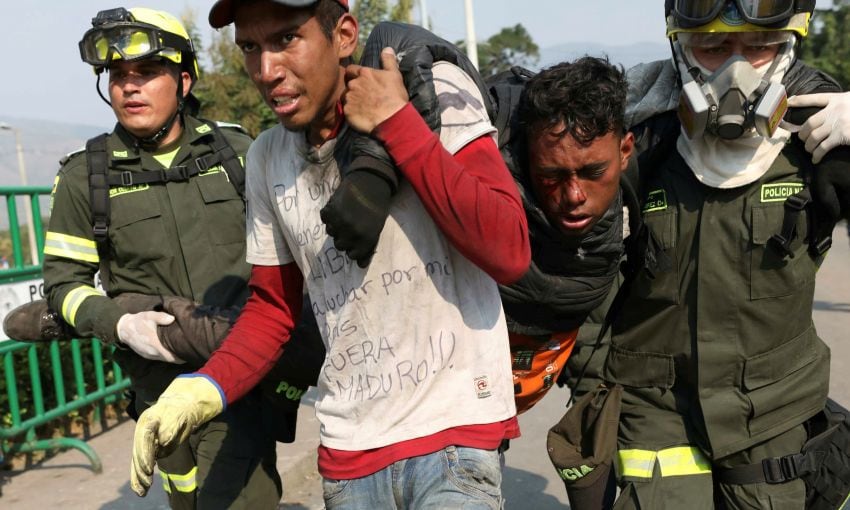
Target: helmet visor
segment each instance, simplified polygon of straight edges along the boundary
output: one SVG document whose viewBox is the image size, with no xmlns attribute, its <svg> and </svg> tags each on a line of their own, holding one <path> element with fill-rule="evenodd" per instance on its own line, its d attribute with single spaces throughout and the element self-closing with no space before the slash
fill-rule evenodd
<svg viewBox="0 0 850 510">
<path fill-rule="evenodd" d="M 685 32 L 677 34 L 677 40 L 685 47 L 708 49 L 722 47 L 728 39 L 734 38 L 738 40 L 745 46 L 751 46 L 756 47 L 777 45 L 789 42 L 793 39 L 793 33 L 789 31 L 759 31 L 757 32 L 739 32 L 735 33 L 719 32 Z"/>
<path fill-rule="evenodd" d="M 737 13 L 743 20 L 756 25 L 768 25 L 790 18 L 796 11 L 796 0 L 675 0 L 674 4 L 673 13 L 677 18 L 680 26 L 684 28 L 691 28 L 707 24 L 733 5 L 737 9 Z"/>
<path fill-rule="evenodd" d="M 187 43 L 177 36 L 151 27 L 138 24 L 119 24 L 107 27 L 99 27 L 88 30 L 79 44 L 82 61 L 97 67 L 105 67 L 113 60 L 120 58 L 126 61 L 133 61 L 148 58 L 158 54 L 167 49 L 184 50 L 188 49 Z"/>
</svg>

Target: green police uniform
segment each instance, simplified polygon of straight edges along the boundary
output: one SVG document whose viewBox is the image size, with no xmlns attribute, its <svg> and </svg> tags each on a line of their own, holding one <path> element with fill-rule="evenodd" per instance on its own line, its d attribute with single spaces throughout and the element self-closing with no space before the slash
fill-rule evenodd
<svg viewBox="0 0 850 510">
<path fill-rule="evenodd" d="M 648 230 L 643 244 L 651 255 L 643 256 L 617 323 L 605 367 L 605 378 L 625 386 L 619 436 L 618 471 L 623 491 L 616 508 L 713 508 L 713 496 L 758 508 L 795 508 L 804 500 L 804 485 L 800 479 L 783 484 L 718 485 L 717 492 L 712 488 L 712 469 L 760 462 L 763 458 L 799 452 L 806 436 L 801 423 L 824 407 L 828 388 L 829 350 L 816 333 L 811 316 L 816 272 L 823 258 L 809 253 L 807 209 L 797 219 L 797 233 L 790 246 L 791 256 L 782 253 L 768 240 L 782 228 L 786 198 L 803 188 L 802 172 L 811 160 L 799 143 L 789 143 L 764 176 L 752 184 L 732 189 L 710 188 L 699 182 L 676 150 L 669 151 L 651 172 L 642 189 L 643 217 Z"/>
<path fill-rule="evenodd" d="M 221 164 L 216 164 L 185 180 L 113 187 L 109 190 L 110 218 L 105 286 L 110 296 L 129 292 L 181 296 L 211 306 L 242 306 L 247 298 L 250 267 L 245 261 L 245 205 Z M 275 508 L 281 494 L 280 480 L 275 468 L 275 443 L 257 397 L 253 395 L 229 407 L 223 415 L 204 426 L 173 454 L 158 461 L 165 489 L 174 508 Z M 45 287 L 49 302 L 82 335 L 95 335 L 107 342 L 116 342 L 115 325 L 124 311 L 108 297 L 101 295 L 92 285 L 101 261 L 92 230 L 87 154 L 81 151 L 64 161 L 54 187 L 51 218 L 45 245 L 44 272 Z M 134 139 L 118 124 L 106 143 L 109 173 L 129 175 L 166 170 L 160 159 L 171 168 L 196 165 L 197 158 L 214 153 L 210 145 L 217 125 L 184 115 L 184 131 L 179 140 L 154 154 L 138 149 Z M 131 387 L 136 393 L 135 406 L 138 413 L 152 403 L 175 376 L 198 367 L 146 360 L 127 348 L 115 350 L 115 358 L 131 378 Z M 240 130 L 222 126 L 219 131 L 243 161 L 251 139 Z"/>
<path fill-rule="evenodd" d="M 610 344 L 611 332 L 609 328 L 597 346 L 598 336 L 604 324 L 605 317 L 622 283 L 622 275 L 618 274 L 603 304 L 591 312 L 585 322 L 580 328 L 576 339 L 575 346 L 566 364 L 566 384 L 577 399 L 596 388 L 603 380 L 603 368 Z"/>
</svg>

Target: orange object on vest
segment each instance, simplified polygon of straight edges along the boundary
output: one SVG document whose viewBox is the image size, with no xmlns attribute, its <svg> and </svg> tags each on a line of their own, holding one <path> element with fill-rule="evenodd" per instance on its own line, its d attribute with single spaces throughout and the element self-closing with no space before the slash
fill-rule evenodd
<svg viewBox="0 0 850 510">
<path fill-rule="evenodd" d="M 512 358 L 512 368 L 514 383 L 515 400 L 518 414 L 525 412 L 535 405 L 548 391 L 555 383 L 574 347 L 578 329 L 564 333 L 555 333 L 548 337 L 544 336 L 532 336 L 513 333 L 509 333 L 509 339 Z"/>
</svg>

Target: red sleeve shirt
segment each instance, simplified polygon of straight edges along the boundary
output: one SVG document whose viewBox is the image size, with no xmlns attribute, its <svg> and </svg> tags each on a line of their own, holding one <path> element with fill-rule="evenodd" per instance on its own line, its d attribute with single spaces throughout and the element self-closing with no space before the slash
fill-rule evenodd
<svg viewBox="0 0 850 510">
<path fill-rule="evenodd" d="M 429 214 L 444 234 L 461 253 L 500 283 L 511 283 L 523 275 L 530 262 L 530 249 L 526 220 L 517 188 L 491 136 L 483 136 L 466 145 L 454 155 L 449 154 L 412 106 L 408 105 L 378 127 L 376 134 L 404 175 L 411 183 Z M 228 403 L 238 399 L 259 382 L 278 358 L 300 311 L 303 278 L 294 262 L 283 266 L 254 266 L 249 284 L 252 295 L 226 340 L 200 371 L 218 383 Z M 325 476 L 339 479 L 366 476 L 400 459 L 433 452 L 450 445 L 495 449 L 503 440 L 519 436 L 518 424 L 515 417 L 502 422 L 451 428 L 429 436 L 366 451 L 343 451 L 320 447 L 319 470 Z"/>
<path fill-rule="evenodd" d="M 468 144 L 453 156 L 446 150 L 412 105 L 409 104 L 377 127 L 375 134 L 382 142 L 398 167 L 414 188 L 427 211 L 443 233 L 458 251 L 500 283 L 509 284 L 520 278 L 528 268 L 531 256 L 527 223 L 518 189 L 491 136 L 482 136 Z"/>
<path fill-rule="evenodd" d="M 411 183 L 429 214 L 444 234 L 461 253 L 500 283 L 511 283 L 523 275 L 531 261 L 526 219 L 517 188 L 492 138 L 484 135 L 465 146 L 453 156 L 447 152 L 413 107 L 409 104 L 378 127 L 376 133 L 404 175 Z M 503 440 L 519 437 L 518 418 L 513 417 L 501 422 L 454 427 L 431 435 L 365 451 L 346 451 L 319 446 L 318 464 L 320 475 L 332 479 L 352 479 L 370 475 L 399 460 L 432 453 L 451 445 L 496 450 Z"/>
<path fill-rule="evenodd" d="M 253 266 L 249 283 L 252 293 L 235 324 L 222 344 L 199 372 L 210 377 L 218 384 L 228 403 L 235 401 L 250 391 L 272 367 L 282 352 L 281 346 L 288 340 L 295 323 L 301 312 L 303 278 L 295 262 L 281 266 Z"/>
</svg>

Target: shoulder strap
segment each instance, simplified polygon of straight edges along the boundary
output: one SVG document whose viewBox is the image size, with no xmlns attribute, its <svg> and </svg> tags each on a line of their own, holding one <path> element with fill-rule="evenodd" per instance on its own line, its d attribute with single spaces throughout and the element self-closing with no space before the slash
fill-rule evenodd
<svg viewBox="0 0 850 510">
<path fill-rule="evenodd" d="M 105 133 L 86 141 L 86 149 L 92 230 L 100 262 L 101 278 L 104 289 L 108 279 L 108 260 L 107 234 L 110 221 L 110 212 L 108 170 L 108 160 L 106 144 L 107 137 Z"/>
<path fill-rule="evenodd" d="M 769 240 L 781 255 L 792 257 L 795 255 L 790 247 L 793 240 L 797 235 L 797 221 L 801 212 L 812 202 L 811 192 L 807 184 L 802 190 L 788 197 L 784 203 L 784 211 L 782 225 L 780 231 L 772 236 Z"/>
<path fill-rule="evenodd" d="M 244 188 L 245 176 L 244 169 L 235 150 L 234 150 L 216 125 L 208 135 L 210 139 L 209 145 L 213 152 L 195 159 L 192 164 L 172 167 L 156 171 L 134 172 L 127 171 L 105 175 L 106 188 L 138 185 L 143 184 L 154 184 L 187 180 L 219 164 L 223 166 L 231 182 L 239 195 L 244 199 Z M 104 159 L 104 168 L 107 163 Z"/>
<path fill-rule="evenodd" d="M 239 195 L 244 201 L 245 172 L 237 154 L 219 128 L 215 123 L 210 123 L 214 129 L 210 133 L 212 154 L 197 158 L 192 166 L 179 166 L 156 172 L 148 172 L 141 174 L 126 172 L 112 175 L 108 174 L 107 134 L 102 134 L 86 142 L 86 149 L 92 230 L 100 261 L 101 278 L 104 286 L 108 280 L 108 230 L 110 222 L 110 209 L 109 188 L 114 187 L 150 183 L 158 183 L 188 179 L 218 164 L 223 166 L 230 181 Z"/>
<path fill-rule="evenodd" d="M 218 161 L 211 163 L 207 161 L 202 162 L 206 166 L 203 170 L 219 162 L 224 168 L 230 181 L 233 185 L 239 195 L 244 201 L 245 187 L 245 169 L 236 152 L 229 143 L 219 127 L 213 123 L 214 129 L 211 134 L 212 139 L 210 146 L 213 150 L 213 154 L 217 157 Z"/>
<path fill-rule="evenodd" d="M 108 159 L 106 149 L 107 134 L 102 134 L 86 142 L 86 149 L 92 223 L 94 238 L 100 252 L 107 237 L 107 232 L 110 221 L 108 169 Z"/>
<path fill-rule="evenodd" d="M 784 203 L 784 211 L 781 229 L 769 239 L 770 244 L 783 256 L 794 257 L 791 247 L 792 241 L 798 236 L 797 225 L 800 214 L 805 210 L 807 214 L 808 235 L 804 242 L 808 243 L 809 254 L 813 257 L 818 257 L 824 254 L 832 245 L 832 229 L 835 221 L 830 222 L 825 218 L 828 216 L 818 204 L 818 197 L 812 191 L 812 183 L 813 173 L 819 170 L 812 165 L 804 163 L 801 169 L 803 188 L 795 194 L 789 196 Z"/>
</svg>

